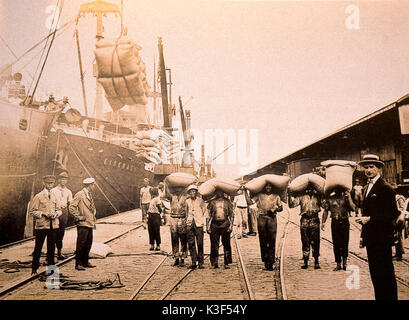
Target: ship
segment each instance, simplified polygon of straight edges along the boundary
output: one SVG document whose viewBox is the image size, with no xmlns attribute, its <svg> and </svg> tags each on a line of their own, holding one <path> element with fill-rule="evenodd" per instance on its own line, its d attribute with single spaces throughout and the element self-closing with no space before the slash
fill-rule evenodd
<svg viewBox="0 0 409 320">
<path fill-rule="evenodd" d="M 18 73 L 12 74 L 12 66 L 3 68 L 0 72 L 1 76 L 0 83 L 1 92 L 0 99 L 0 135 L 1 139 L 0 158 L 0 244 L 16 241 L 23 238 L 27 207 L 28 202 L 31 198 L 39 167 L 38 158 L 39 150 L 44 144 L 45 137 L 60 114 L 59 110 L 52 111 L 41 108 L 40 104 L 33 101 L 25 100 L 26 96 L 25 88 L 21 83 L 22 74 Z"/>
<path fill-rule="evenodd" d="M 59 111 L 54 114 L 44 113 L 44 120 L 38 116 L 29 116 L 27 111 L 17 109 L 9 112 L 3 111 L 14 115 L 19 112 L 32 122 L 27 122 L 27 127 L 36 129 L 36 142 L 31 141 L 28 149 L 28 138 L 21 136 L 18 122 L 13 132 L 7 125 L 8 119 L 1 120 L 6 126 L 2 130 L 15 139 L 20 139 L 17 144 L 10 140 L 9 160 L 1 163 L 2 178 L 14 174 L 13 183 L 2 181 L 1 197 L 12 205 L 7 207 L 1 201 L 0 244 L 19 240 L 33 235 L 33 219 L 27 215 L 30 198 L 42 189 L 42 176 L 50 174 L 57 176 L 65 170 L 71 178 L 67 186 L 75 193 L 83 188 L 82 180 L 87 177 L 95 178 L 96 190 L 94 196 L 97 219 L 140 207 L 140 196 L 139 192 L 145 178 L 149 179 L 151 185 L 156 185 L 172 172 L 185 172 L 197 175 L 197 163 L 194 159 L 192 145 L 193 137 L 190 133 L 190 110 L 185 110 L 180 96 L 178 108 L 172 103 L 170 69 L 165 66 L 162 38 L 158 37 L 158 70 L 156 75 L 156 63 L 153 78 L 153 90 L 149 87 L 144 63 L 138 53 L 142 49 L 134 40 L 127 37 L 127 31 L 123 24 L 123 5 L 121 0 L 121 6 L 100 0 L 82 4 L 76 17 L 74 35 L 76 39 L 85 116 L 71 106 L 67 97 L 57 102 L 51 95 L 47 104 L 57 103 Z M 96 81 L 94 118 L 88 114 L 85 86 L 77 26 L 79 19 L 85 18 L 88 13 L 97 17 L 94 75 Z M 121 18 L 121 31 L 116 39 L 105 39 L 103 35 L 103 18 L 112 14 Z M 149 102 L 153 102 L 155 121 L 148 122 L 146 115 Z M 102 102 L 107 102 L 113 111 L 102 113 Z M 176 124 L 177 108 L 180 115 L 180 129 Z M 13 165 L 26 169 L 12 171 Z M 21 163 L 11 159 L 24 158 Z M 12 145 L 18 146 L 19 150 L 13 150 Z M 67 224 L 74 224 L 71 218 Z M 15 195 L 11 195 L 11 190 L 15 190 Z"/>
</svg>

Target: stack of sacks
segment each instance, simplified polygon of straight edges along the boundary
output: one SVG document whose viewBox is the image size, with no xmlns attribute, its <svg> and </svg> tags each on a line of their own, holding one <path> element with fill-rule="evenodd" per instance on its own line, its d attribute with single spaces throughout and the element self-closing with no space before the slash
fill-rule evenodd
<svg viewBox="0 0 409 320">
<path fill-rule="evenodd" d="M 131 148 L 136 151 L 136 157 L 143 157 L 154 163 L 158 164 L 166 161 L 173 157 L 177 151 L 178 145 L 173 143 L 172 137 L 166 132 L 162 130 L 155 129 L 151 130 L 145 130 L 137 132 L 133 141 Z"/>
<path fill-rule="evenodd" d="M 262 192 L 266 184 L 269 183 L 273 186 L 273 193 L 278 194 L 283 202 L 287 202 L 287 197 L 286 193 L 288 184 L 291 179 L 287 176 L 283 176 L 271 174 L 268 174 L 255 178 L 251 180 L 245 184 L 246 189 L 250 191 L 252 195 Z"/>
<path fill-rule="evenodd" d="M 98 70 L 98 80 L 105 90 L 106 97 L 113 110 L 119 110 L 125 105 L 147 105 L 147 97 L 151 95 L 151 90 L 146 80 L 146 70 L 145 65 L 139 55 L 141 47 L 125 37 L 114 40 L 104 39 L 96 42 L 95 56 Z"/>
<path fill-rule="evenodd" d="M 289 185 L 288 190 L 292 195 L 297 196 L 298 194 L 302 194 L 309 187 L 315 189 L 318 193 L 322 194 L 324 193 L 325 183 L 325 179 L 318 175 L 311 173 L 307 173 L 309 174 L 304 174 L 299 176 L 292 181 Z"/>
<path fill-rule="evenodd" d="M 209 200 L 215 196 L 216 190 L 220 190 L 227 194 L 231 196 L 233 196 L 237 195 L 237 193 L 241 186 L 240 184 L 233 180 L 216 178 L 213 178 L 209 180 L 200 185 L 198 190 L 205 200 Z"/>
<path fill-rule="evenodd" d="M 341 188 L 341 189 L 350 191 L 352 188 L 352 180 L 353 174 L 357 166 L 355 162 L 351 161 L 341 160 L 328 160 L 321 163 L 326 169 L 326 180 L 324 190 L 325 194 L 327 195 L 337 188 Z"/>
<path fill-rule="evenodd" d="M 171 193 L 174 193 L 173 189 L 176 187 L 181 187 L 186 188 L 190 185 L 196 183 L 197 179 L 196 177 L 191 174 L 182 172 L 177 172 L 171 174 L 166 177 L 164 181 L 165 185 L 165 189 Z"/>
</svg>

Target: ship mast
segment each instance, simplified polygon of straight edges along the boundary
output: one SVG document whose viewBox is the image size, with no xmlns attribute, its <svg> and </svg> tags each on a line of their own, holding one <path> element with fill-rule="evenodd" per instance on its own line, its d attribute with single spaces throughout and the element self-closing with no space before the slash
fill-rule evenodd
<svg viewBox="0 0 409 320">
<path fill-rule="evenodd" d="M 170 135 L 171 133 L 172 135 L 172 119 L 169 112 L 168 97 L 167 84 L 166 75 L 166 71 L 164 59 L 163 52 L 162 38 L 160 36 L 158 39 L 159 61 L 159 74 L 161 90 L 162 103 L 163 115 L 164 125 L 164 129 L 168 131 Z"/>
<path fill-rule="evenodd" d="M 113 13 L 121 17 L 121 35 L 123 31 L 123 1 L 121 1 L 121 9 L 115 4 L 100 0 L 95 1 L 86 3 L 80 6 L 77 20 L 81 17 L 85 16 L 86 13 L 91 13 L 97 17 L 96 43 L 103 38 L 103 20 L 101 19 L 109 13 Z M 102 119 L 102 103 L 103 89 L 96 78 L 96 95 L 94 107 L 95 115 L 96 119 Z M 94 77 L 97 77 L 97 69 L 95 64 L 94 67 Z"/>
</svg>

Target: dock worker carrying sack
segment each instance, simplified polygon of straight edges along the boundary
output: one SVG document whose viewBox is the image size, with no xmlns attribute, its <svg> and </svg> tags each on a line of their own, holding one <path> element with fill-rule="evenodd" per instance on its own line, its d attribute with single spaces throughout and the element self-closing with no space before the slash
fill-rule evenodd
<svg viewBox="0 0 409 320">
<path fill-rule="evenodd" d="M 269 183 L 273 186 L 273 192 L 279 195 L 282 202 L 287 202 L 287 198 L 286 193 L 288 184 L 291 178 L 287 176 L 276 175 L 272 174 L 267 174 L 250 180 L 246 185 L 245 183 L 245 188 L 250 191 L 252 195 L 259 193 L 263 190 L 266 184 Z"/>
<path fill-rule="evenodd" d="M 324 190 L 325 194 L 327 195 L 336 188 L 341 188 L 350 191 L 352 188 L 352 177 L 357 165 L 354 161 L 339 160 L 328 160 L 320 163 L 326 168 L 326 180 Z"/>
<path fill-rule="evenodd" d="M 177 187 L 181 187 L 185 188 L 190 185 L 195 183 L 197 179 L 196 178 L 196 177 L 191 174 L 182 172 L 178 172 L 170 174 L 166 177 L 164 181 L 165 182 L 165 186 L 172 194 L 173 188 Z"/>
<path fill-rule="evenodd" d="M 216 190 L 218 190 L 218 189 L 231 196 L 233 196 L 237 195 L 237 193 L 241 186 L 240 184 L 233 180 L 216 178 L 212 178 L 201 185 L 199 187 L 198 192 L 202 195 L 205 200 L 211 199 L 215 194 Z"/>
<path fill-rule="evenodd" d="M 318 192 L 318 193 L 322 194 L 324 193 L 325 183 L 325 179 L 320 176 L 316 174 L 310 173 L 306 174 L 303 174 L 295 178 L 289 185 L 288 190 L 291 194 L 296 196 L 297 195 L 306 191 L 308 187 L 309 188 L 312 188 Z"/>
</svg>

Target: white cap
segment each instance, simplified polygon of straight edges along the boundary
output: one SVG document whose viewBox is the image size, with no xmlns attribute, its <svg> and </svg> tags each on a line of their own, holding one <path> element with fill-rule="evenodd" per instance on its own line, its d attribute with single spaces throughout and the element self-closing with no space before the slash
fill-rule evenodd
<svg viewBox="0 0 409 320">
<path fill-rule="evenodd" d="M 191 185 L 187 188 L 187 192 L 191 191 L 189 190 L 194 190 L 198 191 L 198 189 L 196 185 L 193 184 Z"/>
<path fill-rule="evenodd" d="M 83 184 L 91 184 L 95 182 L 95 179 L 91 177 L 87 178 L 83 180 Z"/>
</svg>

